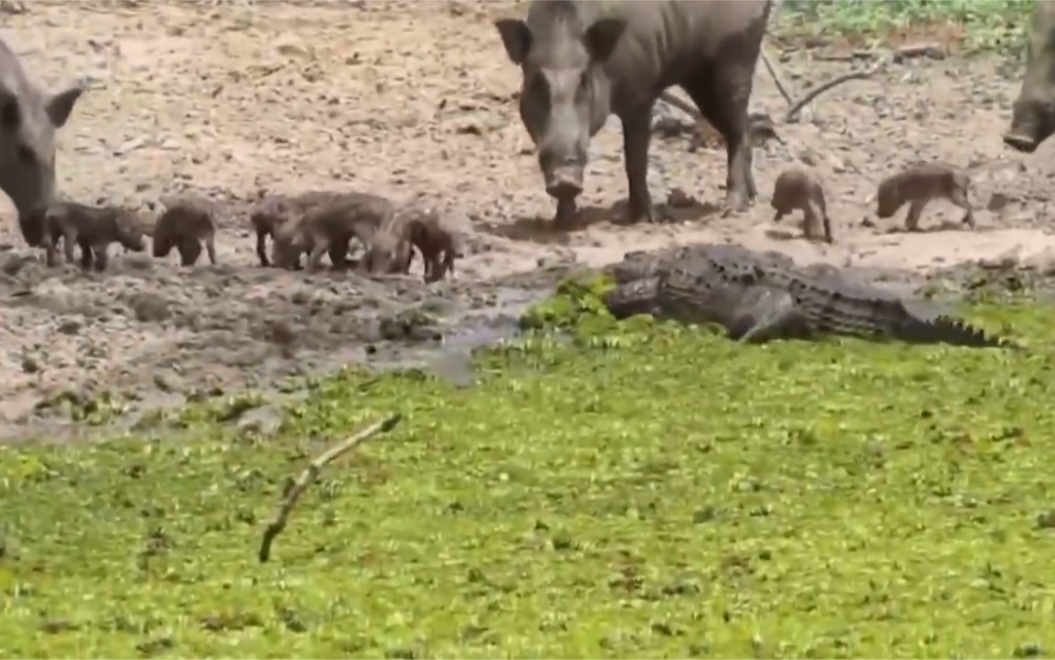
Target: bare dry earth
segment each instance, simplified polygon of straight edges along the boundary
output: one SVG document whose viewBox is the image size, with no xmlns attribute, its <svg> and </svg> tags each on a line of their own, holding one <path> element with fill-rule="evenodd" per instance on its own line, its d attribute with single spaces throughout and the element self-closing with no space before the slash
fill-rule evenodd
<svg viewBox="0 0 1055 660">
<path fill-rule="evenodd" d="M 594 140 L 584 201 L 589 227 L 569 235 L 545 234 L 536 227 L 553 213 L 515 107 L 520 74 L 506 59 L 492 19 L 524 11 L 522 2 L 377 2 L 205 3 L 126 2 L 30 3 L 28 13 L 7 17 L 3 35 L 22 54 L 32 74 L 53 87 L 80 77 L 92 83 L 63 132 L 58 172 L 64 194 L 77 200 L 149 206 L 163 194 L 190 189 L 228 203 L 218 240 L 222 266 L 179 269 L 174 262 L 119 255 L 106 275 L 84 275 L 71 268 L 44 270 L 8 219 L 0 229 L 8 248 L 0 277 L 0 374 L 0 407 L 6 436 L 58 432 L 39 405 L 64 393 L 133 392 L 145 406 L 178 402 L 192 392 L 274 387 L 289 376 L 319 373 L 353 360 L 400 360 L 414 350 L 386 341 L 407 332 L 475 341 L 491 339 L 495 302 L 523 303 L 529 296 L 494 279 L 521 272 L 526 280 L 553 281 L 535 273 L 540 265 L 576 260 L 595 267 L 619 259 L 626 250 L 699 240 L 729 241 L 785 251 L 800 260 L 920 270 L 1006 255 L 1044 259 L 1050 246 L 1047 193 L 1053 171 L 1048 147 L 1027 160 L 1005 153 L 1000 142 L 1021 72 L 1012 66 L 1009 81 L 996 60 L 916 60 L 893 66 L 873 79 L 845 84 L 813 103 L 809 120 L 780 127 L 789 148 L 773 145 L 755 155 L 755 171 L 763 197 L 748 214 L 722 220 L 714 212 L 724 193 L 725 152 L 688 152 L 685 139 L 654 140 L 649 181 L 656 201 L 680 187 L 703 203 L 678 212 L 679 221 L 647 226 L 617 226 L 612 206 L 626 195 L 617 120 Z M 322 188 L 378 191 L 398 199 L 427 193 L 477 231 L 454 283 L 375 282 L 330 272 L 314 276 L 257 268 L 244 208 L 262 190 L 291 192 Z M 960 165 L 989 164 L 974 179 L 980 229 L 893 235 L 865 204 L 877 180 L 912 161 L 936 159 Z M 806 152 L 824 173 L 839 244 L 824 247 L 798 239 L 793 224 L 771 225 L 768 194 L 780 169 Z M 803 89 L 863 64 L 817 61 L 803 51 L 784 58 L 780 68 L 796 90 Z M 781 116 L 787 105 L 760 66 L 752 106 Z M 936 228 L 959 219 L 956 208 L 936 202 L 923 221 Z M 438 320 L 423 331 L 404 321 L 407 310 L 423 310 Z M 467 313 L 484 319 L 469 333 L 450 334 L 452 324 Z M 292 347 L 281 345 L 286 328 L 298 336 Z"/>
</svg>

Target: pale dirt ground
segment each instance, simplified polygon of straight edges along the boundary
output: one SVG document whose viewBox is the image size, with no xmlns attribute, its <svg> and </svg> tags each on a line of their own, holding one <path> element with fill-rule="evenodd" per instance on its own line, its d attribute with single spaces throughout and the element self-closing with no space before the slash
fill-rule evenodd
<svg viewBox="0 0 1055 660">
<path fill-rule="evenodd" d="M 1046 259 L 1055 242 L 1049 232 L 1050 145 L 1025 158 L 1007 153 L 1000 142 L 1021 70 L 992 60 L 913 60 L 866 81 L 847 82 L 812 105 L 811 120 L 779 127 L 790 148 L 771 145 L 754 157 L 761 198 L 752 210 L 740 217 L 721 219 L 713 211 L 724 195 L 725 151 L 688 152 L 685 138 L 653 140 L 650 182 L 657 203 L 677 186 L 704 204 L 686 220 L 647 226 L 615 226 L 607 209 L 626 195 L 617 119 L 594 140 L 583 203 L 595 223 L 570 235 L 540 235 L 537 219 L 553 215 L 515 106 L 520 74 L 507 60 L 492 19 L 524 11 L 523 2 L 364 2 L 169 3 L 149 2 L 27 3 L 28 13 L 6 16 L 2 34 L 22 56 L 31 74 L 52 87 L 83 77 L 92 83 L 63 132 L 58 173 L 63 194 L 81 201 L 146 205 L 168 192 L 193 189 L 231 203 L 218 242 L 222 266 L 179 269 L 174 264 L 116 255 L 111 273 L 84 276 L 71 267 L 44 273 L 9 219 L 0 226 L 0 241 L 9 247 L 0 289 L 0 410 L 7 436 L 41 428 L 34 406 L 63 392 L 134 392 L 147 403 L 173 402 L 196 390 L 270 387 L 287 376 L 324 371 L 366 356 L 380 331 L 362 310 L 384 315 L 415 305 L 487 309 L 497 298 L 489 279 L 574 259 L 595 267 L 619 260 L 626 251 L 707 239 L 785 251 L 800 260 L 921 270 L 984 258 Z M 257 268 L 246 217 L 236 215 L 260 191 L 321 189 L 374 190 L 398 199 L 427 193 L 477 231 L 455 283 L 390 285 L 332 273 L 313 277 Z M 893 221 L 877 221 L 866 201 L 880 178 L 913 161 L 936 159 L 959 165 L 988 164 L 974 179 L 979 228 L 892 235 Z M 812 150 L 825 178 L 838 244 L 824 247 L 797 238 L 794 222 L 773 226 L 768 201 L 774 179 L 805 150 Z M 779 67 L 796 91 L 865 63 L 815 61 L 803 50 L 784 57 Z M 781 116 L 787 106 L 760 65 L 752 108 Z M 959 219 L 959 210 L 940 201 L 926 210 L 924 225 L 933 228 Z M 301 333 L 294 352 L 285 352 L 271 339 L 276 321 Z"/>
</svg>

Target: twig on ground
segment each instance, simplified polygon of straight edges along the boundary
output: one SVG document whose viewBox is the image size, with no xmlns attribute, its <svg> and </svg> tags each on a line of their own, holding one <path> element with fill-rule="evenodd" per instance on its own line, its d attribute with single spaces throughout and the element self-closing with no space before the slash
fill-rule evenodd
<svg viewBox="0 0 1055 660">
<path fill-rule="evenodd" d="M 795 121 L 802 109 L 822 94 L 846 82 L 867 79 L 884 69 L 891 63 L 900 63 L 908 59 L 923 57 L 934 59 L 944 59 L 945 53 L 939 45 L 931 43 L 920 43 L 904 45 L 885 55 L 872 51 L 854 51 L 846 56 L 826 55 L 817 58 L 831 61 L 869 59 L 880 56 L 879 60 L 868 70 L 851 72 L 835 78 L 811 90 L 800 100 L 794 101 L 784 85 L 769 58 L 763 43 L 760 53 L 761 60 L 773 79 L 778 90 L 790 106 L 784 117 L 784 123 L 790 123 Z M 668 91 L 660 93 L 661 100 L 693 117 L 697 122 L 707 121 L 695 106 L 675 96 Z"/>
<path fill-rule="evenodd" d="M 388 432 L 402 420 L 402 414 L 396 413 L 360 431 L 343 442 L 318 456 L 308 466 L 286 489 L 282 498 L 264 532 L 258 556 L 261 563 L 268 562 L 272 542 L 285 527 L 289 517 L 300 496 L 310 484 L 314 482 L 325 466 L 366 440 L 378 434 Z"/>
<path fill-rule="evenodd" d="M 909 59 L 924 57 L 931 59 L 940 60 L 946 58 L 946 54 L 937 43 L 920 43 L 901 46 L 890 54 L 883 53 L 873 50 L 854 50 L 848 53 L 818 53 L 812 55 L 813 59 L 819 61 L 842 61 L 871 60 L 885 55 L 891 57 L 892 62 L 899 63 Z"/>
<path fill-rule="evenodd" d="M 869 78 L 885 68 L 889 63 L 900 63 L 908 59 L 923 57 L 934 59 L 941 59 L 945 58 L 945 53 L 938 45 L 930 43 L 920 43 L 901 46 L 889 53 L 882 55 L 873 52 L 863 51 L 854 51 L 849 57 L 853 59 L 864 59 L 879 56 L 879 60 L 868 70 L 849 73 L 835 78 L 809 92 L 799 101 L 790 105 L 784 119 L 785 123 L 794 122 L 800 111 L 820 95 L 843 83 L 853 80 L 863 80 Z"/>
<path fill-rule="evenodd" d="M 894 51 L 891 58 L 894 63 L 899 63 L 905 60 L 923 57 L 936 60 L 940 60 L 945 59 L 946 53 L 938 44 L 930 43 L 913 44 L 903 45 Z"/>
<path fill-rule="evenodd" d="M 872 51 L 866 51 L 856 50 L 849 53 L 837 53 L 833 54 L 823 53 L 813 54 L 812 58 L 817 61 L 838 62 L 851 62 L 857 60 L 867 60 L 874 59 L 876 54 Z"/>
<path fill-rule="evenodd" d="M 784 118 L 784 123 L 790 123 L 795 121 L 800 111 L 819 96 L 839 85 L 852 80 L 861 80 L 868 79 L 884 68 L 891 59 L 885 57 L 867 70 L 851 72 L 835 78 L 811 90 L 800 100 L 790 106 Z"/>
<path fill-rule="evenodd" d="M 788 92 L 767 55 L 764 43 L 761 45 L 760 56 L 764 65 L 770 74 L 778 90 L 785 99 L 789 106 L 793 103 L 793 99 L 789 92 Z"/>
</svg>

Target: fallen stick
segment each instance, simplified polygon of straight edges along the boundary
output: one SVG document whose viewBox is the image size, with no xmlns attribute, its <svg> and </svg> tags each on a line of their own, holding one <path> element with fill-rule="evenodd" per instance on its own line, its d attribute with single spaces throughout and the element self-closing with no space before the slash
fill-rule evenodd
<svg viewBox="0 0 1055 660">
<path fill-rule="evenodd" d="M 899 63 L 907 59 L 911 59 L 923 57 L 936 60 L 940 60 L 945 59 L 946 55 L 945 51 L 937 44 L 931 43 L 920 43 L 916 44 L 910 44 L 899 47 L 892 55 L 892 62 Z"/>
<path fill-rule="evenodd" d="M 848 73 L 837 77 L 811 90 L 804 97 L 789 108 L 784 118 L 784 123 L 791 123 L 797 118 L 798 114 L 803 108 L 825 92 L 830 90 L 839 85 L 852 80 L 863 80 L 871 77 L 884 68 L 890 60 L 885 57 L 867 70 Z"/>
<path fill-rule="evenodd" d="M 870 78 L 891 63 L 901 63 L 908 59 L 924 57 L 939 60 L 945 58 L 945 53 L 938 45 L 930 43 L 920 43 L 904 45 L 883 56 L 874 66 L 865 71 L 849 73 L 838 77 L 812 90 L 802 99 L 796 103 L 792 104 L 785 116 L 784 122 L 788 123 L 794 121 L 800 111 L 821 94 L 845 82 Z M 854 51 L 851 56 L 855 59 L 865 59 L 876 55 L 868 51 Z"/>
<path fill-rule="evenodd" d="M 820 53 L 812 56 L 813 60 L 817 61 L 834 62 L 850 62 L 858 60 L 869 60 L 874 59 L 875 53 L 871 51 L 865 51 L 857 50 L 849 53 L 833 54 Z"/>
<path fill-rule="evenodd" d="M 785 99 L 789 106 L 793 103 L 793 98 L 784 86 L 773 65 L 770 61 L 767 55 L 764 43 L 762 43 L 760 51 L 760 56 L 764 65 L 770 74 L 778 90 Z"/>
<path fill-rule="evenodd" d="M 361 443 L 377 434 L 388 432 L 402 420 L 402 414 L 396 413 L 360 431 L 343 442 L 319 455 L 308 466 L 286 489 L 283 496 L 264 532 L 258 555 L 261 564 L 268 561 L 273 540 L 284 530 L 290 515 L 299 498 L 309 485 L 315 481 L 323 468 L 334 460 L 351 450 Z"/>
</svg>

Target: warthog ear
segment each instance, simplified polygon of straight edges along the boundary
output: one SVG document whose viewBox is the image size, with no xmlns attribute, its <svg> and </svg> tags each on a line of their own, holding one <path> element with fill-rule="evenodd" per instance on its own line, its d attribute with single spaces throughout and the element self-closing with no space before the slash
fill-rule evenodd
<svg viewBox="0 0 1055 660">
<path fill-rule="evenodd" d="M 524 21 L 519 19 L 500 19 L 495 21 L 495 26 L 500 34 L 509 59 L 515 64 L 520 65 L 525 60 L 533 42 L 533 35 Z"/>
<path fill-rule="evenodd" d="M 594 62 L 601 63 L 605 62 L 610 56 L 626 28 L 626 23 L 623 19 L 609 18 L 604 18 L 596 21 L 584 32 L 583 41 L 589 54 Z"/>
<path fill-rule="evenodd" d="M 47 100 L 45 106 L 46 111 L 53 124 L 57 128 L 61 128 L 67 121 L 71 113 L 76 102 L 85 90 L 79 85 L 75 85 L 57 93 L 51 95 Z"/>
</svg>

